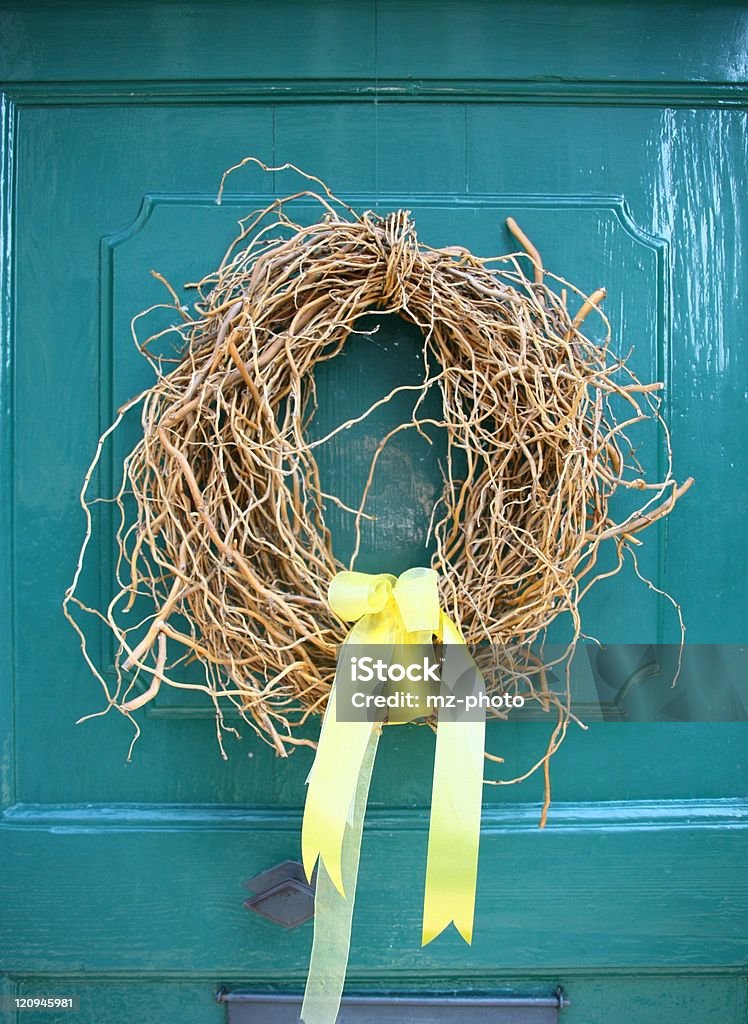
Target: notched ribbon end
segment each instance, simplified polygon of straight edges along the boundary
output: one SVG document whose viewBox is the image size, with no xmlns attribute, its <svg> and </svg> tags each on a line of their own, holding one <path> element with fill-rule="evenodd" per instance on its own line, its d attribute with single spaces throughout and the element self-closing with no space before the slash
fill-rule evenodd
<svg viewBox="0 0 748 1024">
<path fill-rule="evenodd" d="M 336 889 L 343 899 L 347 899 L 342 876 L 342 857 L 332 859 L 332 864 L 321 851 L 313 847 L 305 848 L 302 843 L 302 864 L 307 881 L 311 884 L 315 866 L 319 863 L 320 868 L 323 867 Z"/>
<path fill-rule="evenodd" d="M 473 929 L 473 922 L 458 923 L 456 919 L 451 918 L 440 924 L 427 924 L 424 922 L 422 933 L 422 939 L 421 943 L 422 947 L 427 945 L 440 935 L 448 928 L 450 924 L 454 924 L 455 928 L 462 938 L 468 945 L 472 945 Z"/>
<path fill-rule="evenodd" d="M 311 884 L 312 877 L 314 872 L 314 869 L 318 859 L 318 853 L 310 854 L 303 852 L 302 855 L 302 862 L 304 871 L 307 881 Z"/>
</svg>

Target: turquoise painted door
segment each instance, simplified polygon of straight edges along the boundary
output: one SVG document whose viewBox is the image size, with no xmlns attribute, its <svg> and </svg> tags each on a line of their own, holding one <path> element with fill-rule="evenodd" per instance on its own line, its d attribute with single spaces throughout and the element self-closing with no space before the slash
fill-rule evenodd
<svg viewBox="0 0 748 1024">
<path fill-rule="evenodd" d="M 649 379 L 665 379 L 678 478 L 695 475 L 697 486 L 647 544 L 643 568 L 681 601 L 691 641 L 734 642 L 746 639 L 746 343 L 741 300 L 746 274 L 746 8 L 732 4 L 409 2 L 405 0 L 93 3 L 0 2 L 3 96 L 0 560 L 3 580 L 0 658 L 2 909 L 0 959 L 5 994 L 79 994 L 81 1010 L 38 1018 L 104 1024 L 221 1021 L 218 986 L 300 991 L 309 954 L 311 926 L 283 930 L 243 908 L 243 880 L 299 852 L 300 810 L 311 753 L 302 749 L 284 764 L 246 730 L 219 756 L 211 710 L 166 693 L 142 714 L 143 733 L 128 764 L 129 724 L 116 714 L 74 725 L 102 702 L 60 609 L 84 531 L 77 495 L 97 438 L 119 404 L 149 380 L 128 333 L 131 316 L 163 297 L 150 268 L 181 284 L 215 265 L 240 215 L 295 186 L 291 173 L 243 172 L 220 209 L 213 201 L 221 172 L 246 154 L 302 165 L 360 207 L 412 209 L 423 240 L 493 254 L 511 247 L 502 222 L 511 212 L 542 249 L 547 265 L 590 291 L 604 283 L 616 343 Z M 427 730 L 395 729 L 383 741 L 366 835 L 349 978 L 349 991 L 462 995 L 547 992 L 562 983 L 572 1003 L 561 1017 L 570 1024 L 735 1024 L 746 1019 L 746 731 L 738 724 L 593 723 L 571 733 L 554 762 L 554 802 L 546 831 L 537 831 L 542 782 L 486 787 L 476 937 L 471 949 L 449 934 L 421 951 L 419 923 L 433 739 Z M 411 329 L 388 323 L 375 365 L 356 344 L 320 378 L 323 416 L 357 407 L 410 372 Z M 600 589 L 585 607 L 588 630 L 611 640 L 674 639 L 678 628 L 671 609 L 628 573 Z M 429 495 L 438 470 L 405 443 L 391 455 L 398 482 L 375 493 L 381 518 L 366 540 L 373 562 L 395 545 L 402 562 L 421 560 L 424 523 L 399 515 L 404 496 Z M 544 748 L 545 724 L 491 725 L 489 743 L 514 775 Z M 358 488 L 366 449 L 392 421 L 385 417 L 322 466 L 332 486 Z M 92 599 L 105 600 L 111 588 L 112 546 L 103 542 L 89 586 Z M 112 474 L 138 426 L 131 423 L 104 463 Z M 104 633 L 93 636 L 96 655 L 106 664 L 110 654 Z M 336 543 L 350 542 L 339 522 Z"/>
</svg>

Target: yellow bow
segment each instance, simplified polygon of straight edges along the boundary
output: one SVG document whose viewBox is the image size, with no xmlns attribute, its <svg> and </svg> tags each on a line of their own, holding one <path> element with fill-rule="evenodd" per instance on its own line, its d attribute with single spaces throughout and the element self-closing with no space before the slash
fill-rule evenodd
<svg viewBox="0 0 748 1024">
<path fill-rule="evenodd" d="M 302 830 L 302 860 L 308 878 L 319 860 L 315 909 L 315 933 L 302 1017 L 306 1024 L 333 1024 L 337 1014 L 347 961 L 364 813 L 381 725 L 377 722 L 338 720 L 336 699 L 342 672 L 351 670 L 345 647 L 352 645 L 374 645 L 388 649 L 390 664 L 408 659 L 408 648 L 430 646 L 434 636 L 445 645 L 441 674 L 442 686 L 448 686 L 470 667 L 483 685 L 457 626 L 439 607 L 437 572 L 417 566 L 398 577 L 341 571 L 331 582 L 328 597 L 331 608 L 341 619 L 355 623 L 345 639 L 322 727 L 317 753 L 309 776 Z M 481 810 L 485 715 L 479 714 L 469 721 L 441 715 L 437 730 L 424 898 L 422 944 L 427 944 L 453 922 L 467 943 L 472 940 Z M 389 715 L 389 721 L 406 721 L 414 716 L 406 711 Z"/>
</svg>

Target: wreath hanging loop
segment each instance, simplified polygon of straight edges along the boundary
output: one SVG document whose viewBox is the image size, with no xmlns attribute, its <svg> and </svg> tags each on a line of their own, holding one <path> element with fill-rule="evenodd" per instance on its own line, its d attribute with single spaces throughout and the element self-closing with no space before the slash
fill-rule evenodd
<svg viewBox="0 0 748 1024">
<path fill-rule="evenodd" d="M 139 346 L 155 370 L 155 384 L 124 407 L 102 442 L 133 406 L 141 405 L 142 437 L 125 459 L 123 483 L 114 500 L 120 512 L 118 590 L 102 617 L 116 637 L 115 684 L 92 662 L 75 609 L 93 612 L 78 596 L 79 579 L 92 529 L 90 482 L 101 444 L 81 495 L 89 526 L 75 578 L 64 603 L 91 666 L 104 688 L 107 704 L 130 716 L 165 684 L 206 691 L 224 729 L 221 708 L 228 700 L 283 757 L 297 744 L 312 744 L 297 728 L 325 706 L 344 628 L 326 603 L 327 585 L 341 568 L 324 518 L 331 502 L 353 515 L 358 538 L 369 492 L 383 447 L 402 429 L 443 428 L 448 444 L 443 490 L 430 522 L 443 602 L 471 645 L 486 641 L 516 651 L 507 685 L 558 709 L 558 722 L 542 765 L 560 742 L 570 717 L 567 693 L 550 693 L 529 649 L 559 613 L 570 613 L 575 635 L 580 633 L 578 602 L 595 580 L 599 546 L 610 541 L 619 570 L 639 531 L 670 511 L 691 480 L 678 487 L 672 474 L 669 441 L 659 413 L 658 384 L 641 383 L 624 361 L 610 354 L 608 322 L 599 308 L 603 290 L 589 297 L 544 270 L 539 254 L 513 221 L 509 224 L 524 252 L 485 260 L 458 246 L 439 249 L 421 243 L 408 211 L 358 214 L 323 187 L 282 198 L 245 220 L 219 267 L 196 285 L 197 300 L 188 312 L 172 290 L 180 347 L 172 363 L 155 352 L 158 335 Z M 357 509 L 323 490 L 315 450 L 367 415 L 373 406 L 321 438 L 309 439 L 316 406 L 314 370 L 340 352 L 363 313 L 397 313 L 423 332 L 424 383 L 392 390 L 413 395 L 412 416 L 377 445 Z M 668 468 L 662 481 L 646 482 L 625 430 L 649 417 L 663 426 Z M 619 523 L 614 519 L 610 500 L 621 489 L 642 493 L 642 504 Z M 320 219 L 304 226 L 292 219 L 293 202 L 300 199 L 321 204 Z M 421 406 L 431 387 L 441 393 L 442 417 L 428 422 Z M 204 683 L 180 681 L 180 666 L 195 658 L 204 666 Z M 601 344 L 581 332 L 593 310 L 607 331 Z"/>
</svg>

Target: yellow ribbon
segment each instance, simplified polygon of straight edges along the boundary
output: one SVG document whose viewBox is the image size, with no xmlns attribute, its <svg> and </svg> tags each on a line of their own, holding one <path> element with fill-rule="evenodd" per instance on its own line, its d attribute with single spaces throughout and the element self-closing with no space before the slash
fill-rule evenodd
<svg viewBox="0 0 748 1024">
<path fill-rule="evenodd" d="M 345 656 L 347 645 L 377 645 L 380 655 L 389 652 L 389 664 L 408 661 L 408 647 L 430 645 L 434 636 L 445 645 L 441 677 L 443 694 L 466 673 L 473 673 L 473 694 L 482 692 L 482 681 L 456 624 L 440 609 L 436 571 L 417 566 L 398 577 L 341 571 L 330 583 L 328 598 L 331 608 L 341 619 L 354 623 L 344 643 L 323 723 L 317 753 L 309 777 L 302 829 L 302 859 L 308 879 L 318 863 L 313 947 L 302 1013 L 305 1024 L 335 1024 L 347 965 L 362 829 L 370 780 L 381 724 L 338 720 L 336 706 L 342 672 L 350 671 L 350 660 Z M 427 944 L 452 922 L 468 944 L 472 939 L 482 796 L 482 775 L 486 716 L 479 711 L 472 721 L 441 713 L 437 729 L 423 914 L 422 944 Z M 389 721 L 406 721 L 415 716 L 406 710 L 390 714 Z"/>
</svg>

